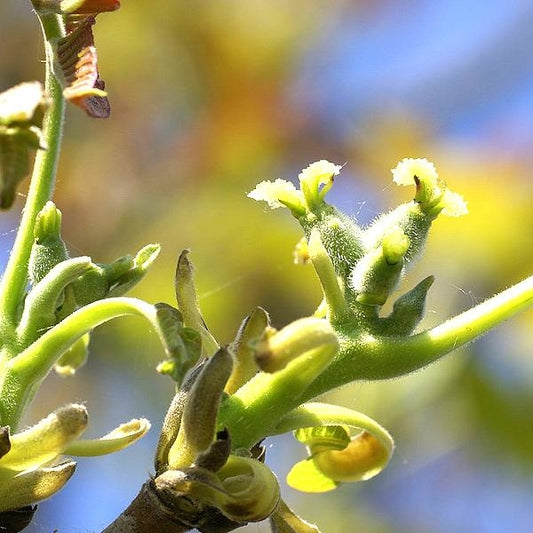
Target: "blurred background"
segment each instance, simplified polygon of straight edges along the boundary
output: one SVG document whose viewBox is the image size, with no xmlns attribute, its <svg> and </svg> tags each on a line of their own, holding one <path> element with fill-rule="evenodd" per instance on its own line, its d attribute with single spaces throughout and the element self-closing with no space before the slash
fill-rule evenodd
<svg viewBox="0 0 533 533">
<path fill-rule="evenodd" d="M 459 219 L 441 218 L 435 223 L 423 260 L 405 277 L 404 291 L 429 274 L 435 275 L 424 326 L 432 326 L 531 274 L 533 263 L 533 60 L 533 4 L 528 0 L 393 0 L 312 2 L 308 0 L 126 1 L 118 12 L 100 16 L 95 28 L 100 70 L 110 95 L 112 114 L 108 121 L 90 120 L 77 108 L 68 107 L 65 143 L 58 175 L 56 202 L 63 212 L 64 236 L 73 255 L 88 255 L 104 263 L 151 242 L 161 242 L 164 251 L 148 276 L 131 294 L 153 301 L 173 302 L 173 274 L 179 251 L 190 247 L 204 316 L 220 343 L 230 342 L 244 316 L 259 304 L 269 311 L 277 327 L 313 312 L 321 296 L 312 268 L 292 265 L 292 250 L 301 233 L 288 212 L 270 212 L 244 195 L 261 179 L 293 178 L 312 161 L 326 158 L 345 167 L 328 199 L 365 225 L 380 213 L 410 199 L 411 191 L 393 186 L 390 171 L 402 157 L 426 157 L 435 163 L 442 177 L 468 200 L 470 215 Z M 428 369 L 396 381 L 353 384 L 331 394 L 331 401 L 365 412 L 384 424 L 396 438 L 397 450 L 390 467 L 373 480 L 320 495 L 303 495 L 283 485 L 290 466 L 306 454 L 290 435 L 268 440 L 268 461 L 282 482 L 284 497 L 294 510 L 326 532 L 363 531 L 371 533 L 530 532 L 533 491 L 533 392 L 532 335 L 533 315 L 531 310 Z M 152 432 L 131 448 L 106 458 L 79 461 L 77 472 L 64 491 L 41 506 L 29 531 L 70 533 L 99 531 L 124 509 L 153 470 L 152 459 L 161 422 L 174 390 L 170 379 L 154 372 L 163 354 L 155 336 L 143 321 L 129 318 L 103 326 L 92 337 L 90 362 L 71 379 L 49 376 L 27 418 L 29 424 L 67 401 L 85 401 L 92 419 L 87 435 L 98 436 L 131 417 L 146 416 L 153 422 Z M 3 0 L 0 11 L 0 90 L 26 80 L 42 79 L 43 69 L 39 29 L 28 2 Z M 1 260 L 5 262 L 23 202 L 24 186 L 15 207 L 0 217 Z M 266 525 L 253 524 L 245 531 L 266 532 Z"/>
</svg>

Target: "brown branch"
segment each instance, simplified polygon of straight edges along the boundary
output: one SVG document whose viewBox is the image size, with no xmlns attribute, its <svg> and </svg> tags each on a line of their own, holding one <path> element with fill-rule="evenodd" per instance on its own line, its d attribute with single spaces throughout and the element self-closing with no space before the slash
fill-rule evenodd
<svg viewBox="0 0 533 533">
<path fill-rule="evenodd" d="M 141 533 L 145 532 L 156 533 L 183 533 L 190 531 L 191 527 L 184 524 L 177 523 L 168 510 L 159 499 L 154 488 L 154 480 L 150 480 L 144 484 L 136 497 L 117 519 L 106 528 L 102 533 Z"/>
<path fill-rule="evenodd" d="M 245 523 L 232 521 L 221 513 L 218 509 L 210 506 L 188 494 L 176 491 L 175 487 L 187 482 L 188 477 L 185 472 L 169 470 L 145 483 L 136 497 L 117 519 L 106 528 L 102 533 L 185 533 L 195 528 L 204 533 L 227 533 L 247 524 Z"/>
</svg>

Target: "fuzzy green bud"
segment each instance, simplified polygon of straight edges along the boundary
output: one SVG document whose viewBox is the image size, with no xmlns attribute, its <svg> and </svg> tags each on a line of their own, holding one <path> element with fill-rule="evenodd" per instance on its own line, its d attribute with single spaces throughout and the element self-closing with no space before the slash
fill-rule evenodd
<svg viewBox="0 0 533 533">
<path fill-rule="evenodd" d="M 332 206 L 323 203 L 322 210 L 317 214 L 311 213 L 299 219 L 308 239 L 313 229 L 318 230 L 323 245 L 334 266 L 336 272 L 345 282 L 349 277 L 350 273 L 356 263 L 362 256 L 364 252 L 364 248 L 361 241 L 361 230 L 354 220 L 340 212 Z"/>
<path fill-rule="evenodd" d="M 400 230 L 407 236 L 410 244 L 404 259 L 409 261 L 415 258 L 422 250 L 425 244 L 433 218 L 427 215 L 421 210 L 420 205 L 415 202 L 411 202 L 402 204 L 390 212 L 379 217 L 363 232 L 362 239 L 366 247 L 370 250 L 381 245 L 385 236 Z"/>
<path fill-rule="evenodd" d="M 403 232 L 400 228 L 396 228 L 384 236 L 382 243 L 383 255 L 388 264 L 393 265 L 398 263 L 403 260 L 403 258 L 406 254 L 410 244 L 408 237 Z"/>
<path fill-rule="evenodd" d="M 156 244 L 150 244 L 141 249 L 134 257 L 126 255 L 108 264 L 95 263 L 94 268 L 72 283 L 70 288 L 77 308 L 101 299 L 113 296 L 121 296 L 140 281 L 144 276 L 159 254 L 160 246 Z"/>
<path fill-rule="evenodd" d="M 316 361 L 325 365 L 331 356 L 330 350 L 326 350 L 318 356 L 321 348 L 332 346 L 334 354 L 338 341 L 329 323 L 325 320 L 313 317 L 306 317 L 295 321 L 278 331 L 271 327 L 266 328 L 262 338 L 254 345 L 256 362 L 263 372 L 273 373 L 282 370 L 292 361 L 307 354 L 316 352 Z M 310 361 L 308 366 L 312 368 Z"/>
<path fill-rule="evenodd" d="M 109 283 L 105 275 L 105 271 L 102 267 L 95 265 L 95 269 L 88 272 L 82 276 L 69 287 L 73 292 L 75 302 L 77 307 L 81 307 L 88 304 L 106 297 L 109 290 Z"/>
<path fill-rule="evenodd" d="M 61 237 L 61 229 L 62 215 L 53 202 L 49 200 L 37 216 L 34 228 L 34 242 L 31 252 L 29 262 L 29 271 L 30 279 L 34 284 L 43 279 L 46 274 L 51 271 L 53 267 L 68 258 L 68 252 L 65 244 Z"/>
<path fill-rule="evenodd" d="M 359 261 L 351 275 L 351 288 L 357 294 L 356 298 L 357 302 L 367 305 L 383 305 L 396 286 L 401 276 L 404 264 L 404 258 L 410 246 L 410 242 L 406 235 L 398 228 L 394 228 L 383 237 L 380 247 L 369 252 Z"/>
</svg>

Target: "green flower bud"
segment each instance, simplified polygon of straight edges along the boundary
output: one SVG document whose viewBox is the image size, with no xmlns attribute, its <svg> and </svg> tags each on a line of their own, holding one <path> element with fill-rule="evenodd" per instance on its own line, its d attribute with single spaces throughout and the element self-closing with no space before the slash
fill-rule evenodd
<svg viewBox="0 0 533 533">
<path fill-rule="evenodd" d="M 410 242 L 407 236 L 398 228 L 394 228 L 383 236 L 380 247 L 368 252 L 357 264 L 351 275 L 351 288 L 356 294 L 357 302 L 367 305 L 383 305 L 396 286 L 403 271 L 404 259 L 410 247 Z"/>
<path fill-rule="evenodd" d="M 348 279 L 351 271 L 364 252 L 364 248 L 361 239 L 361 231 L 357 224 L 349 217 L 345 215 L 331 206 L 323 204 L 322 211 L 317 214 L 312 213 L 299 219 L 308 239 L 310 238 L 311 232 L 315 227 L 319 232 L 322 243 L 334 266 L 336 273 L 345 281 Z"/>
<path fill-rule="evenodd" d="M 215 338 L 211 334 L 201 314 L 194 281 L 194 268 L 188 257 L 189 250 L 183 250 L 180 254 L 176 268 L 175 281 L 175 290 L 178 307 L 183 316 L 183 320 L 185 325 L 198 331 L 202 339 L 202 356 L 211 356 L 218 348 L 218 344 Z"/>
<path fill-rule="evenodd" d="M 334 489 L 342 482 L 352 482 L 370 479 L 379 473 L 387 465 L 392 453 L 392 441 L 387 433 L 375 435 L 367 431 L 363 431 L 351 438 L 343 426 L 323 426 L 321 427 L 305 428 L 295 431 L 295 437 L 307 446 L 310 455 L 309 459 L 298 463 L 292 468 L 287 477 L 287 483 L 295 489 L 305 492 L 326 492 Z"/>
<path fill-rule="evenodd" d="M 400 230 L 407 236 L 410 244 L 404 258 L 406 261 L 410 261 L 416 257 L 422 250 L 425 244 L 433 218 L 422 211 L 419 204 L 415 202 L 410 202 L 399 206 L 392 211 L 377 218 L 362 234 L 362 239 L 367 249 L 371 250 L 381 245 L 385 236 Z"/>
<path fill-rule="evenodd" d="M 67 461 L 56 465 L 48 466 L 44 466 L 35 470 L 27 470 L 18 474 L 7 481 L 0 483 L 0 512 L 21 508 L 48 498 L 59 491 L 68 481 L 74 473 L 76 466 L 75 461 Z"/>
<path fill-rule="evenodd" d="M 71 284 L 71 288 L 76 307 L 80 307 L 101 299 L 122 295 L 139 282 L 144 276 L 157 257 L 160 251 L 160 246 L 156 244 L 150 244 L 141 249 L 133 259 L 130 255 L 122 256 L 110 264 L 95 264 L 93 269 Z"/>
<path fill-rule="evenodd" d="M 64 451 L 67 454 L 78 456 L 89 457 L 109 454 L 124 449 L 144 436 L 149 430 L 151 426 L 147 419 L 142 418 L 138 419 L 133 419 L 128 422 L 121 424 L 110 432 L 103 436 L 97 439 L 89 439 L 77 440 L 68 444 Z"/>
<path fill-rule="evenodd" d="M 308 367 L 326 366 L 328 361 L 335 353 L 338 346 L 338 340 L 329 322 L 323 319 L 312 317 L 307 317 L 295 321 L 278 331 L 273 328 L 267 328 L 264 333 L 263 338 L 255 344 L 255 360 L 262 371 L 271 373 L 282 370 L 292 361 L 300 357 L 304 357 L 309 360 Z M 314 353 L 314 358 L 312 364 L 309 355 Z"/>
<path fill-rule="evenodd" d="M 132 260 L 130 255 L 125 256 L 108 265 L 100 265 L 105 271 L 105 275 L 108 280 L 110 288 L 107 296 L 111 297 L 123 295 L 139 282 L 143 278 L 158 256 L 161 248 L 159 244 L 149 244 L 141 249 Z"/>
<path fill-rule="evenodd" d="M 62 215 L 53 202 L 48 201 L 37 216 L 34 229 L 34 236 L 35 240 L 31 252 L 29 262 L 29 272 L 30 280 L 35 284 L 43 279 L 55 266 L 69 257 L 67 249 L 65 244 L 61 237 L 61 227 Z"/>
<path fill-rule="evenodd" d="M 0 459 L 0 480 L 10 477 L 10 472 L 19 472 L 38 467 L 52 460 L 60 454 L 62 454 L 69 443 L 80 435 L 86 428 L 88 421 L 88 416 L 85 406 L 78 404 L 70 404 L 55 411 L 30 428 L 22 432 L 14 434 L 10 439 L 12 449 Z"/>
</svg>

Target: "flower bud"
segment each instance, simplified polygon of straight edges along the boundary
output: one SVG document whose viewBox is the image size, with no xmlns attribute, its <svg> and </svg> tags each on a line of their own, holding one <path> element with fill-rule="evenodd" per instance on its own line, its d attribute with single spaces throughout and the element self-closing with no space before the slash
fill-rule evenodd
<svg viewBox="0 0 533 533">
<path fill-rule="evenodd" d="M 349 274 L 363 254 L 364 250 L 361 239 L 361 231 L 358 225 L 349 217 L 345 215 L 331 206 L 324 204 L 322 211 L 316 216 L 303 217 L 300 221 L 308 240 L 314 228 L 318 231 L 323 245 L 334 266 L 336 273 L 345 281 L 349 278 Z"/>
<path fill-rule="evenodd" d="M 254 459 L 230 455 L 227 462 L 217 473 L 226 494 L 222 493 L 220 500 L 218 504 L 223 513 L 231 519 L 240 522 L 257 522 L 269 517 L 276 507 L 278 503 L 280 495 L 279 485 L 276 478 L 269 468 L 263 463 Z"/>
<path fill-rule="evenodd" d="M 34 236 L 35 240 L 33 244 L 29 261 L 29 271 L 30 279 L 34 284 L 43 279 L 46 274 L 51 271 L 53 267 L 68 258 L 68 252 L 65 244 L 61 237 L 61 229 L 62 215 L 53 202 L 49 201 L 38 214 L 36 220 L 34 228 Z"/>
<path fill-rule="evenodd" d="M 381 431 L 375 435 L 364 431 L 351 438 L 343 426 L 322 426 L 302 429 L 295 431 L 295 437 L 307 446 L 310 455 L 309 459 L 299 462 L 292 468 L 287 477 L 287 483 L 294 488 L 306 492 L 325 492 L 335 489 L 339 483 L 367 480 L 375 476 L 387 465 L 392 453 L 392 441 L 386 432 Z"/>
<path fill-rule="evenodd" d="M 88 421 L 88 416 L 85 406 L 78 404 L 70 404 L 55 411 L 30 428 L 22 432 L 12 435 L 10 439 L 12 449 L 0 459 L 0 478 L 2 469 L 14 471 L 21 471 L 31 468 L 35 468 L 50 461 L 63 452 L 69 443 L 80 435 L 86 428 Z"/>
<path fill-rule="evenodd" d="M 194 268 L 188 257 L 189 250 L 183 250 L 180 255 L 176 266 L 175 283 L 175 290 L 178 307 L 183 316 L 183 320 L 185 325 L 198 331 L 202 339 L 202 356 L 211 356 L 218 348 L 218 344 L 216 340 L 209 331 L 200 311 L 194 280 Z"/>
<path fill-rule="evenodd" d="M 357 264 L 351 275 L 351 287 L 356 294 L 357 302 L 367 305 L 383 305 L 396 286 L 402 273 L 404 264 L 404 258 L 410 246 L 410 241 L 400 228 L 393 228 L 383 236 L 380 247 L 368 252 Z"/>
<path fill-rule="evenodd" d="M 76 465 L 75 461 L 66 461 L 56 465 L 42 467 L 35 470 L 27 470 L 22 472 L 6 481 L 0 482 L 0 512 L 16 509 L 27 506 L 48 498 L 63 488 L 75 471 Z"/>
<path fill-rule="evenodd" d="M 313 317 L 308 317 L 295 321 L 278 331 L 273 328 L 267 328 L 261 340 L 255 345 L 256 361 L 262 371 L 272 373 L 283 369 L 292 361 L 299 357 L 308 357 L 311 352 L 315 354 L 316 361 L 310 362 L 309 367 L 320 366 L 325 366 L 338 347 L 338 340 L 330 324 L 325 320 Z"/>
</svg>

